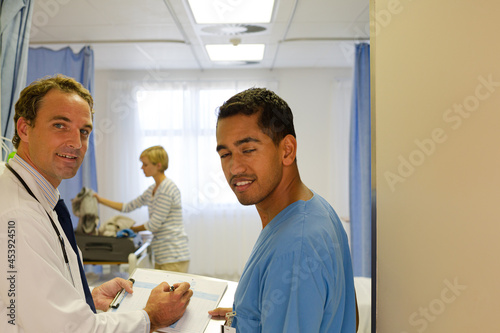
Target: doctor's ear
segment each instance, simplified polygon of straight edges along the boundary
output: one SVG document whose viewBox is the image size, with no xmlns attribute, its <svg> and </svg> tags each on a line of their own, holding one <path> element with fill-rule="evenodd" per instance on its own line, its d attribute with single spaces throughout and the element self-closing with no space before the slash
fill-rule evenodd
<svg viewBox="0 0 500 333">
<path fill-rule="evenodd" d="M 292 135 L 288 135 L 284 137 L 281 143 L 283 151 L 282 159 L 284 166 L 288 166 L 294 163 L 295 161 L 297 149 L 297 143 L 296 138 Z"/>
<path fill-rule="evenodd" d="M 16 125 L 16 127 L 18 135 L 21 139 L 21 141 L 29 142 L 28 141 L 28 130 L 31 126 L 31 125 L 24 117 L 20 117 L 17 122 Z"/>
</svg>

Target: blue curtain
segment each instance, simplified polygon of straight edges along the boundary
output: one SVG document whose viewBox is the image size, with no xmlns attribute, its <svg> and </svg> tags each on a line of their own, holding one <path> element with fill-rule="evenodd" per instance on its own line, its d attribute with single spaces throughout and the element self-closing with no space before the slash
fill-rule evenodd
<svg viewBox="0 0 500 333">
<path fill-rule="evenodd" d="M 353 268 L 355 276 L 371 277 L 371 225 L 372 221 L 371 168 L 371 128 L 370 87 L 370 44 L 362 43 L 355 46 L 355 58 L 353 84 L 353 94 L 351 110 L 350 153 L 350 209 L 351 231 L 351 243 L 353 259 Z"/>
<path fill-rule="evenodd" d="M 79 82 L 93 94 L 94 92 L 94 59 L 93 50 L 88 46 L 82 48 L 80 52 L 74 53 L 69 47 L 56 51 L 45 48 L 30 48 L 28 56 L 28 69 L 27 82 L 30 83 L 43 77 L 49 75 L 62 74 L 73 78 Z M 84 160 L 81 167 L 76 176 L 70 179 L 63 180 L 58 188 L 68 207 L 71 207 L 71 201 L 78 193 L 82 187 L 87 187 L 92 189 L 97 192 L 97 181 L 95 155 L 94 137 L 91 133 L 88 149 Z M 78 219 L 71 213 L 74 226 L 76 226 Z"/>
<path fill-rule="evenodd" d="M 18 98 L 20 92 L 25 86 L 26 82 L 29 39 L 29 34 L 31 27 L 31 19 L 33 12 L 32 7 L 32 0 L 1 0 L 0 5 L 0 17 L 1 39 L 0 43 L 1 65 L 1 122 L 1 136 L 12 139 L 14 132 L 13 118 L 14 112 L 14 105 Z M 5 156 L 0 156 L 3 160 Z"/>
</svg>

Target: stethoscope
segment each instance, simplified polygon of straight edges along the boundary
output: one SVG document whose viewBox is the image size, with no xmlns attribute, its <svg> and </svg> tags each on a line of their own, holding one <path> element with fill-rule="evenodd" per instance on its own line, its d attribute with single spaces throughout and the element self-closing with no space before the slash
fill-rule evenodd
<svg viewBox="0 0 500 333">
<path fill-rule="evenodd" d="M 71 270 L 70 268 L 69 261 L 65 247 L 65 244 L 63 238 L 60 233 L 56 225 L 48 212 L 46 210 L 46 213 L 50 220 L 53 228 L 55 231 L 60 242 L 61 247 L 65 263 L 66 263 L 69 273 L 74 287 L 74 285 L 75 285 Z M 18 173 L 7 163 L 6 168 L 10 170 L 22 184 L 30 195 L 38 202 L 40 203 L 29 187 Z"/>
</svg>

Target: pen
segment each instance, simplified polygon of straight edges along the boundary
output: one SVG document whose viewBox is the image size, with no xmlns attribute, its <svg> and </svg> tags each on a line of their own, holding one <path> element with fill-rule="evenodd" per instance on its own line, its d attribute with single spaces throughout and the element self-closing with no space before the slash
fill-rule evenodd
<svg viewBox="0 0 500 333">
<path fill-rule="evenodd" d="M 172 285 L 170 288 L 171 293 L 172 292 L 175 291 L 175 287 Z"/>
<path fill-rule="evenodd" d="M 116 295 L 110 304 L 109 307 L 114 309 L 118 308 L 121 302 L 121 301 L 125 295 L 124 294 L 125 289 L 123 287 Z M 133 285 L 135 281 L 133 278 L 129 278 L 129 281 L 131 281 Z M 123 294 L 123 297 L 120 299 L 120 296 L 122 296 Z M 118 299 L 119 299 L 121 300 L 118 303 Z"/>
</svg>

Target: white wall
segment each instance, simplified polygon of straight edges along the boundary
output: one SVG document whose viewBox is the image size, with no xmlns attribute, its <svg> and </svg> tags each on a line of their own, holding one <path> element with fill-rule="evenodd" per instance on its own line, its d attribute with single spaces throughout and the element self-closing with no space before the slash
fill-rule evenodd
<svg viewBox="0 0 500 333">
<path fill-rule="evenodd" d="M 500 251 L 499 239 L 500 231 L 500 155 L 499 151 L 500 99 L 500 44 L 498 40 L 500 1 L 415 1 L 371 0 L 371 7 L 377 19 L 371 41 L 374 96 L 374 111 L 376 118 L 377 246 L 377 332 L 387 333 L 499 332 L 500 286 L 500 267 L 496 259 Z"/>
<path fill-rule="evenodd" d="M 332 152 L 337 151 L 334 140 L 336 132 L 332 131 L 332 124 L 337 123 L 336 119 L 345 119 L 347 110 L 333 110 L 334 101 L 333 92 L 339 81 L 349 81 L 352 75 L 351 69 L 313 69 L 247 70 L 178 71 L 96 71 L 95 98 L 95 105 L 96 113 L 107 104 L 107 85 L 109 80 L 130 80 L 143 81 L 163 79 L 168 80 L 218 80 L 233 79 L 241 80 L 258 78 L 277 80 L 279 84 L 278 94 L 289 103 L 295 117 L 295 124 L 299 146 L 298 158 L 301 175 L 304 181 L 308 186 L 327 199 L 338 211 L 340 216 L 348 216 L 345 202 L 338 202 L 340 197 L 345 199 L 345 183 L 337 182 L 335 177 L 337 177 L 334 156 L 343 156 Z M 98 178 L 100 169 L 107 167 L 99 163 L 104 159 L 99 157 L 106 152 L 96 146 Z M 347 147 L 348 143 L 347 139 L 337 144 Z M 97 113 L 96 115 L 96 130 L 100 126 Z"/>
</svg>

